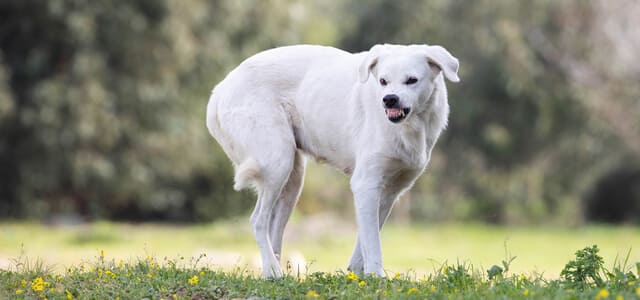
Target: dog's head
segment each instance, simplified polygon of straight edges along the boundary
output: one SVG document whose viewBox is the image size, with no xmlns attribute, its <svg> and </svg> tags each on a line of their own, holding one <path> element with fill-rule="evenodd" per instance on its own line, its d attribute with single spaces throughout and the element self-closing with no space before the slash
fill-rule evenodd
<svg viewBox="0 0 640 300">
<path fill-rule="evenodd" d="M 449 81 L 458 82 L 459 78 L 457 74 L 459 64 L 457 59 L 441 46 L 415 45 L 406 46 L 385 44 L 373 46 L 359 67 L 359 80 L 364 83 L 368 80 L 370 72 L 377 81 L 377 90 L 378 98 L 389 120 L 394 123 L 398 123 L 409 117 L 412 111 L 417 108 L 424 107 L 436 84 L 436 80 L 442 73 Z"/>
</svg>

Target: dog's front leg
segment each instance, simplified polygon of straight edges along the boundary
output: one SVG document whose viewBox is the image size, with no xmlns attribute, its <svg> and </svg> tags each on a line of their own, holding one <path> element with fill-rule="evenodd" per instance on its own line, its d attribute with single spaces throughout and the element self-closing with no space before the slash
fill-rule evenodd
<svg viewBox="0 0 640 300">
<path fill-rule="evenodd" d="M 386 220 L 390 214 L 393 205 L 397 198 L 400 191 L 396 186 L 391 187 L 391 188 L 387 186 L 383 191 L 379 201 L 379 206 L 378 213 L 379 219 L 378 230 L 381 230 Z M 350 260 L 348 269 L 353 272 L 360 275 L 364 272 L 364 262 L 361 247 L 362 243 L 359 237 L 356 240 L 356 244 L 352 255 Z"/>
<path fill-rule="evenodd" d="M 358 229 L 358 239 L 361 245 L 362 256 L 364 260 L 364 274 L 375 274 L 379 276 L 384 276 L 379 228 L 379 204 L 381 193 L 381 184 L 369 177 L 359 176 L 356 171 L 351 180 L 351 187 L 354 195 L 356 218 Z"/>
</svg>

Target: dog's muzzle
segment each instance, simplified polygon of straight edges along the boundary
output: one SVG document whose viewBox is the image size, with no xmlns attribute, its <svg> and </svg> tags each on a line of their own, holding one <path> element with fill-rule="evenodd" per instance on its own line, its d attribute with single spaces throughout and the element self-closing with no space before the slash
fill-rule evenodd
<svg viewBox="0 0 640 300">
<path fill-rule="evenodd" d="M 404 108 L 400 107 L 399 102 L 399 97 L 394 94 L 388 94 L 383 97 L 383 105 L 385 109 L 385 112 L 389 120 L 394 123 L 398 123 L 404 119 L 410 113 L 410 108 Z"/>
</svg>

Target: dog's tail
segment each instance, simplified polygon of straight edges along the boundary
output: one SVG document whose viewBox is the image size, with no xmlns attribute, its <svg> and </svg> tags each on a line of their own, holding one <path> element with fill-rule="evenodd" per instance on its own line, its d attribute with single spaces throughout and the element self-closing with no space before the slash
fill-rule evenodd
<svg viewBox="0 0 640 300">
<path fill-rule="evenodd" d="M 241 164 L 237 166 L 234 179 L 235 183 L 234 186 L 234 190 L 239 191 L 243 189 L 251 187 L 255 187 L 259 184 L 260 180 L 260 167 L 255 159 L 249 157 L 248 159 L 244 160 Z"/>
</svg>

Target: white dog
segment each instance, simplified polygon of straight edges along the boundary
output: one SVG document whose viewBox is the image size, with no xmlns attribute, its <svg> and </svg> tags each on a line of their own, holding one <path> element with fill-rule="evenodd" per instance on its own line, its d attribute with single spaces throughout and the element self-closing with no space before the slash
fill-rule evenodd
<svg viewBox="0 0 640 300">
<path fill-rule="evenodd" d="M 351 176 L 350 183 L 355 200 L 356 219 L 358 227 L 356 244 L 348 269 L 357 273 L 384 275 L 379 232 L 397 198 L 410 187 L 426 168 L 433 147 L 447 123 L 449 108 L 443 76 L 454 82 L 458 81 L 458 60 L 441 46 L 415 45 L 404 46 L 384 44 L 375 46 L 367 52 L 352 54 L 335 48 L 306 45 L 282 47 L 261 52 L 245 60 L 214 88 L 207 107 L 206 124 L 212 136 L 216 139 L 235 166 L 235 190 L 253 187 L 258 195 L 257 203 L 250 219 L 260 251 L 265 278 L 282 276 L 280 261 L 283 231 L 301 192 L 307 155 L 336 167 Z"/>
</svg>

